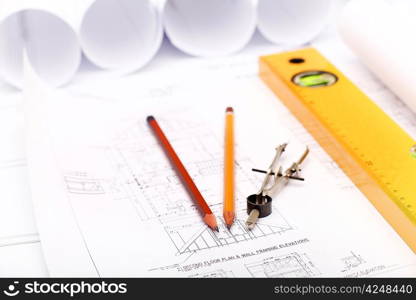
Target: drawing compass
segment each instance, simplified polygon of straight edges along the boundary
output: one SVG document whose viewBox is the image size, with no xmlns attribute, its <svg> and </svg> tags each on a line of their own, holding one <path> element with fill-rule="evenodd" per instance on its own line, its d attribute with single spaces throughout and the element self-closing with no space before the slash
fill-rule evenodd
<svg viewBox="0 0 416 300">
<path fill-rule="evenodd" d="M 309 149 L 307 148 L 298 160 L 292 164 L 289 168 L 284 171 L 282 167 L 279 163 L 281 157 L 287 146 L 287 142 L 277 147 L 275 156 L 270 166 L 267 171 L 256 169 L 252 169 L 252 171 L 266 174 L 259 192 L 251 195 L 247 199 L 247 212 L 249 216 L 246 222 L 247 229 L 253 229 L 258 219 L 268 216 L 272 213 L 272 196 L 276 194 L 291 180 L 297 180 L 304 181 L 304 178 L 300 177 L 300 173 L 301 171 L 300 166 L 308 155 Z"/>
</svg>

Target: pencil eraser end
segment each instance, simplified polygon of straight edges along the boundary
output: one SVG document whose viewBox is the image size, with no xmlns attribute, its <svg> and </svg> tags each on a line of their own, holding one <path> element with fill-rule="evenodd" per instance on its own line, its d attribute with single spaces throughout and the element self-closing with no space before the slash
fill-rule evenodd
<svg viewBox="0 0 416 300">
<path fill-rule="evenodd" d="M 226 112 L 233 112 L 233 108 L 231 107 L 227 107 L 226 110 Z"/>
</svg>

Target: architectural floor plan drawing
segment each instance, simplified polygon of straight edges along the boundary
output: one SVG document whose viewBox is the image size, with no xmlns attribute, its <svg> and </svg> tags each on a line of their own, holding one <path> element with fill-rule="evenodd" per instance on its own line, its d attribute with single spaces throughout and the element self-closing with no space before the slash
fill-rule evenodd
<svg viewBox="0 0 416 300">
<path fill-rule="evenodd" d="M 295 252 L 277 257 L 270 257 L 257 262 L 245 265 L 252 277 L 282 278 L 289 277 L 301 277 L 299 278 L 311 277 L 319 275 L 319 272 L 313 264 L 308 258 L 305 254 L 301 255 Z"/>
<path fill-rule="evenodd" d="M 230 278 L 235 277 L 232 271 L 226 271 L 222 269 L 218 269 L 210 272 L 204 273 L 199 273 L 189 276 L 191 278 Z"/>
<path fill-rule="evenodd" d="M 115 201 L 127 201 L 133 205 L 139 223 L 155 221 L 172 243 L 173 252 L 178 255 L 188 255 L 195 252 L 215 248 L 223 248 L 233 244 L 249 242 L 274 235 L 281 235 L 293 228 L 275 206 L 272 221 L 262 221 L 252 230 L 248 230 L 244 224 L 247 214 L 244 206 L 239 207 L 235 223 L 231 230 L 227 229 L 222 219 L 219 217 L 219 233 L 213 232 L 201 222 L 193 202 L 188 197 L 180 181 L 145 124 L 135 122 L 127 128 L 116 134 L 109 147 L 98 147 L 96 150 L 104 153 L 113 172 L 109 177 L 97 178 L 84 171 L 67 171 L 63 177 L 67 192 L 73 197 L 79 196 L 109 196 Z M 161 118 L 160 122 L 164 125 L 164 129 L 171 133 L 170 140 L 178 153 L 192 153 L 193 157 L 184 156 L 184 163 L 206 198 L 212 200 L 212 210 L 221 217 L 222 191 L 218 181 L 221 177 L 223 168 L 221 146 L 221 142 L 213 132 L 199 122 L 185 122 L 180 119 L 169 120 Z M 242 157 L 236 163 L 236 171 L 239 177 L 239 184 L 237 188 L 237 202 L 243 203 L 248 193 L 254 192 L 259 184 L 258 176 L 249 170 L 253 164 L 250 159 Z"/>
<path fill-rule="evenodd" d="M 67 160 L 61 160 L 63 182 L 78 225 L 82 228 L 84 241 L 98 276 L 115 273 L 122 275 L 126 272 L 139 276 L 220 277 L 228 276 L 247 277 L 312 277 L 339 271 L 338 266 L 331 267 L 331 261 L 339 263 L 339 258 L 322 256 L 316 232 L 323 232 L 333 240 L 332 229 L 326 228 L 326 222 L 334 223 L 337 218 L 340 227 L 350 227 L 349 222 L 342 224 L 337 217 L 331 216 L 318 209 L 299 209 L 309 203 L 307 195 L 318 192 L 316 185 L 298 186 L 288 187 L 273 205 L 273 215 L 261 220 L 253 230 L 248 230 L 244 224 L 246 217 L 245 197 L 256 191 L 262 178 L 251 171 L 253 163 L 242 151 L 238 151 L 236 169 L 238 181 L 237 192 L 237 218 L 231 230 L 227 229 L 222 220 L 222 150 L 221 140 L 202 118 L 189 117 L 186 113 L 178 113 L 175 118 L 167 118 L 162 112 L 158 120 L 204 196 L 216 214 L 219 224 L 219 232 L 213 232 L 202 223 L 196 209 L 159 146 L 144 122 L 145 117 L 133 118 L 112 132 L 105 144 L 94 145 L 88 150 L 82 150 L 85 156 L 82 164 Z M 350 255 L 342 259 L 340 269 L 359 270 L 358 256 Z M 323 195 L 319 200 L 326 208 L 336 209 L 330 196 Z M 310 235 L 308 226 L 302 225 L 305 219 L 316 220 L 314 234 Z M 108 257 L 119 257 L 119 252 L 124 253 L 120 262 L 123 268 L 109 263 Z M 97 230 L 114 242 L 109 244 L 98 238 Z M 299 198 L 292 192 L 296 189 L 304 198 Z M 90 222 L 93 214 L 95 222 Z M 143 261 L 142 257 L 152 258 Z"/>
<path fill-rule="evenodd" d="M 349 255 L 341 259 L 344 264 L 345 268 L 343 271 L 347 272 L 351 270 L 352 269 L 356 268 L 365 263 L 365 261 L 360 255 L 356 254 L 352 251 L 351 250 L 350 255 Z"/>
<path fill-rule="evenodd" d="M 231 244 L 243 243 L 271 235 L 277 234 L 281 234 L 288 230 L 292 229 L 288 223 L 282 218 L 282 224 L 273 226 L 260 223 L 252 230 L 248 230 L 245 225 L 245 220 L 237 219 L 230 230 L 228 230 L 223 220 L 220 220 L 219 229 L 219 233 L 214 232 L 205 226 L 200 224 L 200 229 L 193 235 L 190 238 L 186 237 L 186 226 L 174 227 L 176 226 L 166 226 L 165 229 L 170 238 L 177 248 L 179 254 L 190 253 L 206 249 L 210 249 L 216 247 L 225 247 Z M 194 232 L 196 229 L 192 228 Z"/>
<path fill-rule="evenodd" d="M 228 78 L 209 75 L 210 61 L 198 65 L 189 75 L 205 68 L 204 74 L 182 78 L 184 72 L 173 72 L 166 81 L 162 78 L 152 85 L 133 76 L 114 81 L 97 89 L 78 87 L 75 94 L 36 87 L 29 100 L 33 102 L 29 125 L 32 146 L 29 155 L 31 180 L 36 188 L 32 193 L 49 270 L 52 276 L 152 277 L 249 277 L 381 276 L 415 271 L 415 256 L 368 201 L 346 178 L 338 177 L 334 171 L 338 166 L 323 163 L 316 147 L 311 147 L 311 152 L 302 169 L 305 182 L 292 182 L 273 198 L 273 213 L 260 221 L 254 231 L 248 231 L 243 224 L 246 218 L 246 197 L 259 191 L 263 176 L 252 173 L 251 168 L 267 168 L 278 144 L 290 142 L 281 164 L 288 165 L 304 151 L 305 143 L 310 146 L 299 127 L 284 108 L 257 77 L 257 58 L 253 57 L 232 62 L 216 63 L 215 70 L 225 68 Z M 146 124 L 147 115 L 155 116 L 221 225 L 220 232 L 212 232 L 205 227 L 195 207 Z M 233 106 L 235 111 L 237 142 L 236 154 L 237 220 L 229 232 L 222 224 L 223 117 L 226 106 Z M 166 86 L 175 86 L 167 93 L 156 97 L 145 91 Z M 351 249 L 366 261 L 359 264 L 351 253 Z M 42 101 L 47 103 L 45 115 L 40 110 Z M 54 126 L 38 127 L 45 121 Z M 138 84 L 144 87 L 136 94 Z M 49 213 L 52 206 L 54 214 Z"/>
<path fill-rule="evenodd" d="M 102 194 L 104 193 L 104 189 L 100 181 L 96 179 L 90 179 L 84 178 L 81 176 L 72 175 L 67 175 L 63 177 L 66 185 L 66 187 L 69 193 L 80 194 Z"/>
<path fill-rule="evenodd" d="M 139 218 L 143 221 L 157 219 L 176 248 L 178 254 L 184 254 L 216 247 L 225 247 L 232 244 L 245 242 L 276 234 L 281 234 L 293 228 L 275 207 L 273 223 L 260 223 L 253 231 L 248 230 L 244 224 L 247 215 L 245 208 L 240 207 L 237 214 L 238 218 L 231 230 L 227 229 L 221 218 L 219 220 L 219 233 L 215 233 L 200 222 L 193 204 L 189 199 L 179 179 L 162 152 L 153 136 L 149 133 L 146 124 L 135 124 L 118 135 L 109 157 L 115 161 L 111 162 L 115 168 L 116 178 L 120 180 L 117 198 L 124 197 L 134 203 Z M 211 129 L 205 127 L 199 122 L 193 122 L 181 120 L 162 119 L 160 121 L 164 126 L 164 130 L 170 132 L 170 140 L 178 153 L 192 153 L 196 160 L 184 154 L 183 158 L 188 170 L 206 198 L 212 201 L 212 210 L 221 216 L 222 191 L 218 181 L 222 176 L 223 169 L 222 148 L 220 141 Z M 250 169 L 253 164 L 249 158 L 239 157 L 236 163 L 236 170 L 239 180 L 237 188 L 237 202 L 243 203 L 248 194 L 254 192 L 259 184 L 257 177 Z M 144 139 L 141 130 L 148 133 Z"/>
<path fill-rule="evenodd" d="M 176 174 L 165 157 L 157 142 L 148 130 L 147 125 L 142 122 L 137 122 L 120 133 L 114 138 L 112 146 L 109 150 L 108 158 L 113 166 L 119 185 L 118 193 L 115 197 L 128 198 L 135 204 L 139 216 L 143 221 L 156 218 L 164 222 L 194 213 L 195 209 L 192 203 L 186 197 L 186 193 Z M 209 128 L 204 127 L 197 122 L 163 119 L 159 120 L 164 124 L 164 130 L 171 133 L 169 138 L 178 153 L 192 153 L 192 156 L 183 155 L 182 159 L 188 171 L 206 198 L 212 201 L 213 206 L 220 205 L 222 200 L 220 196 L 221 190 L 211 186 L 218 186 L 218 182 L 221 178 L 223 169 L 222 150 L 220 141 Z M 255 178 L 250 172 L 251 160 L 243 157 L 238 160 L 236 167 L 239 178 L 243 183 L 237 187 L 237 198 L 242 199 L 246 198 L 247 185 L 253 192 L 256 187 Z"/>
</svg>

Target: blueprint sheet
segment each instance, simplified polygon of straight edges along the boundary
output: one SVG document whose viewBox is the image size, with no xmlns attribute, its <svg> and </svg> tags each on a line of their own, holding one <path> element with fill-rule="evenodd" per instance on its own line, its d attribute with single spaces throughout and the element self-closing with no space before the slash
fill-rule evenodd
<svg viewBox="0 0 416 300">
<path fill-rule="evenodd" d="M 148 72 L 145 77 L 138 74 L 124 78 L 81 82 L 61 91 L 47 89 L 32 76 L 27 77 L 27 99 L 29 171 L 37 222 L 49 271 L 52 276 L 247 277 L 309 277 L 416 276 L 416 257 L 361 193 L 315 143 L 257 76 L 257 55 L 242 55 L 231 58 L 194 61 L 178 66 L 172 65 L 163 72 Z M 262 177 L 251 172 L 251 168 L 267 168 L 274 154 L 274 147 L 283 142 L 290 142 L 282 162 L 285 167 L 299 156 L 307 144 L 312 150 L 303 167 L 304 182 L 292 182 L 274 200 L 273 215 L 261 220 L 252 232 L 245 228 L 245 197 L 258 191 Z M 148 128 L 145 119 L 150 113 L 157 118 L 219 221 L 220 233 L 213 232 L 204 226 L 195 208 Z M 222 224 L 222 143 L 224 108 L 231 105 L 236 113 L 237 169 L 237 219 L 230 232 Z M 348 75 L 353 74 L 359 85 L 391 113 L 413 136 L 416 132 L 411 113 L 359 66 L 343 48 L 324 42 L 315 45 Z M 344 54 L 337 58 L 334 53 Z"/>
</svg>

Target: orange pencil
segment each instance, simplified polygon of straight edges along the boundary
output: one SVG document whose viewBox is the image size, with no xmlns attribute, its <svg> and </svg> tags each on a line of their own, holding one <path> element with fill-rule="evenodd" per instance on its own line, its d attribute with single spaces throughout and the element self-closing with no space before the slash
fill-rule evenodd
<svg viewBox="0 0 416 300">
<path fill-rule="evenodd" d="M 175 170 L 179 176 L 182 183 L 191 197 L 194 201 L 198 208 L 202 216 L 205 223 L 212 229 L 219 232 L 215 216 L 214 215 L 195 184 L 179 158 L 165 135 L 157 122 L 153 116 L 148 116 L 147 121 L 153 132 L 160 143 L 166 155 L 169 159 Z"/>
<path fill-rule="evenodd" d="M 234 187 L 235 183 L 234 174 L 234 113 L 233 108 L 229 107 L 226 109 L 225 122 L 225 133 L 224 156 L 224 193 L 223 214 L 223 218 L 229 230 L 234 222 L 235 216 L 235 196 Z"/>
</svg>

